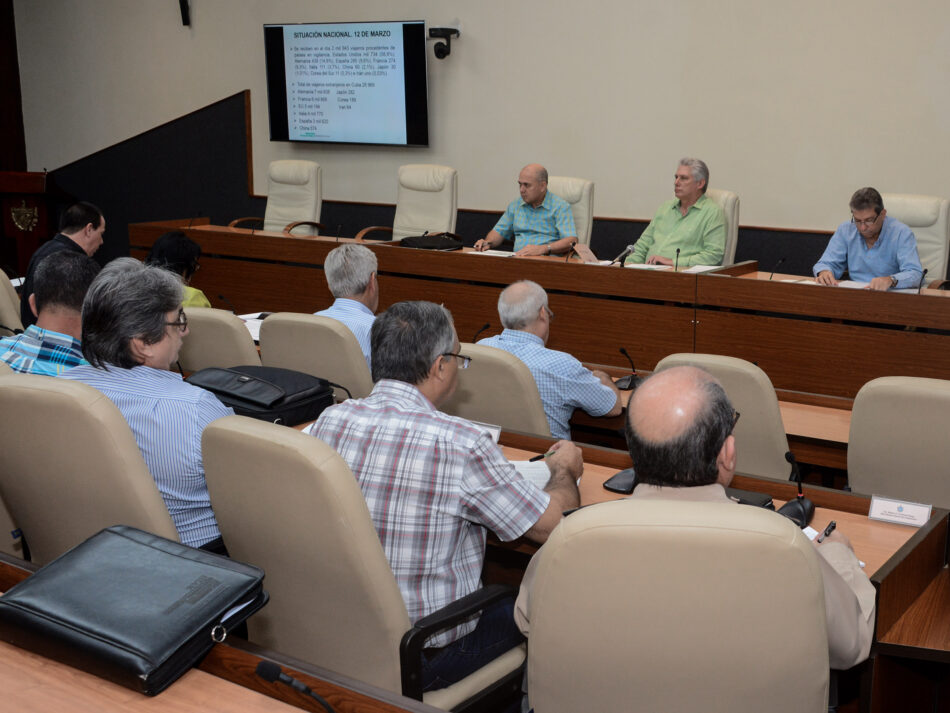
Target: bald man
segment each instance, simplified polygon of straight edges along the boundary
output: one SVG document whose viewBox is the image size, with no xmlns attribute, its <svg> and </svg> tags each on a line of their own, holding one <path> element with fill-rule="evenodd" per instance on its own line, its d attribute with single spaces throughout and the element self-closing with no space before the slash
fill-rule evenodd
<svg viewBox="0 0 950 713">
<path fill-rule="evenodd" d="M 676 367 L 659 372 L 648 379 L 635 391 L 629 403 L 626 433 L 629 452 L 637 472 L 637 485 L 630 499 L 647 501 L 656 499 L 732 503 L 725 490 L 735 474 L 736 444 L 732 432 L 739 415 L 733 408 L 719 382 L 705 371 L 692 367 Z M 875 591 L 854 554 L 846 537 L 838 529 L 817 546 L 824 587 L 830 666 L 837 669 L 850 668 L 868 657 L 873 632 Z M 527 637 L 529 628 L 528 594 L 534 574 L 537 554 L 529 565 L 516 605 L 516 622 Z M 631 596 L 631 605 L 636 606 L 635 591 Z"/>
<path fill-rule="evenodd" d="M 502 217 L 485 238 L 476 242 L 474 248 L 480 251 L 496 248 L 505 240 L 514 239 L 514 251 L 516 256 L 547 255 L 565 253 L 577 242 L 577 233 L 569 204 L 561 198 L 547 191 L 548 174 L 546 169 L 538 164 L 529 164 L 522 169 L 518 178 L 520 197 L 510 203 Z"/>
</svg>

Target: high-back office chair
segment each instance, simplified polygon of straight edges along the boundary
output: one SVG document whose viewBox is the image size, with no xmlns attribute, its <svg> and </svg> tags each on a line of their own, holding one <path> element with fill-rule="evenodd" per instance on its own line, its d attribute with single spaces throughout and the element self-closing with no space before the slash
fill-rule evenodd
<svg viewBox="0 0 950 713">
<path fill-rule="evenodd" d="M 397 176 L 398 184 L 395 218 L 393 226 L 373 226 L 362 229 L 356 236 L 356 240 L 363 240 L 372 233 L 381 231 L 391 233 L 390 240 L 400 240 L 406 237 L 430 233 L 454 232 L 457 216 L 458 171 L 454 168 L 432 164 L 408 164 L 399 167 Z"/>
<path fill-rule="evenodd" d="M 0 337 L 12 334 L 14 330 L 23 330 L 23 325 L 20 318 L 20 301 L 15 289 L 6 274 L 0 269 Z"/>
<path fill-rule="evenodd" d="M 254 342 L 243 321 L 229 311 L 212 308 L 189 307 L 186 311 L 189 329 L 188 335 L 184 338 L 179 355 L 179 364 L 184 372 L 188 373 L 209 367 L 219 367 L 226 368 L 245 365 L 260 365 L 261 361 Z"/>
<path fill-rule="evenodd" d="M 211 423 L 203 434 L 203 452 L 211 503 L 232 557 L 261 566 L 266 571 L 271 603 L 247 622 L 251 641 L 393 692 L 414 695 L 406 686 L 406 666 L 400 667 L 400 640 L 411 626 L 405 604 L 374 527 L 359 485 L 343 459 L 321 440 L 297 431 L 239 416 L 230 416 Z M 510 675 L 520 687 L 523 649 L 519 646 L 452 687 L 416 696 L 439 708 L 450 709 L 490 683 Z"/>
<path fill-rule="evenodd" d="M 268 171 L 268 194 L 263 223 L 263 230 L 292 232 L 298 225 L 305 226 L 305 230 L 298 230 L 295 235 L 317 235 L 317 229 L 324 230 L 324 226 L 319 222 L 322 208 L 322 168 L 316 162 L 297 160 L 279 160 L 270 163 Z M 234 219 L 228 226 L 233 228 L 243 222 L 252 221 L 262 221 L 258 216 Z"/>
<path fill-rule="evenodd" d="M 734 263 L 736 249 L 738 237 L 739 217 L 739 198 L 737 194 L 731 191 L 718 189 L 707 189 L 706 196 L 718 204 L 722 209 L 725 217 L 726 237 L 722 265 L 729 265 Z"/>
<path fill-rule="evenodd" d="M 307 373 L 346 387 L 354 398 L 363 398 L 369 394 L 373 386 L 370 371 L 356 338 L 346 325 L 332 318 L 300 313 L 283 312 L 270 315 L 262 322 L 260 336 L 261 360 L 263 365 L 291 369 Z M 338 401 L 347 398 L 346 392 L 335 388 L 335 396 Z"/>
<path fill-rule="evenodd" d="M 15 373 L 9 365 L 4 362 L 0 362 L 0 376 L 2 376 L 10 374 Z"/>
<path fill-rule="evenodd" d="M 774 512 L 726 503 L 627 500 L 605 503 L 579 511 L 562 521 L 538 554 L 529 602 L 528 696 L 535 711 L 547 713 L 586 711 L 635 711 L 816 713 L 828 706 L 829 662 L 822 577 L 814 547 L 794 524 Z"/>
<path fill-rule="evenodd" d="M 785 481 L 789 479 L 791 468 L 784 455 L 789 451 L 787 439 L 776 394 L 770 380 L 763 370 L 749 362 L 738 358 L 709 354 L 680 353 L 667 356 L 657 364 L 656 371 L 675 366 L 696 366 L 708 371 L 720 381 L 733 406 L 741 415 L 734 432 L 738 452 L 737 471 L 741 473 Z"/>
<path fill-rule="evenodd" d="M 948 265 L 948 249 L 950 249 L 950 199 L 930 196 L 887 193 L 881 195 L 888 215 L 909 226 L 916 237 L 918 252 L 922 267 L 928 270 L 925 282 L 945 279 Z"/>
<path fill-rule="evenodd" d="M 940 507 L 950 507 L 950 481 L 943 469 L 950 460 L 950 441 L 940 424 L 944 422 L 950 406 L 950 381 L 912 377 L 881 377 L 868 382 L 859 391 L 853 403 L 848 448 L 848 479 L 851 489 L 856 492 L 930 504 Z"/>
<path fill-rule="evenodd" d="M 0 551 L 13 556 L 23 558 L 22 540 L 19 535 L 14 536 L 18 529 L 6 505 L 0 499 Z M 0 362 L 0 377 L 16 373 L 4 362 Z"/>
<path fill-rule="evenodd" d="M 548 190 L 570 204 L 577 233 L 578 242 L 589 245 L 592 230 L 594 183 L 588 180 L 579 178 L 556 176 L 550 176 L 548 182 Z"/>
<path fill-rule="evenodd" d="M 455 392 L 440 408 L 443 412 L 470 420 L 497 425 L 506 430 L 512 430 L 550 437 L 550 427 L 545 414 L 537 385 L 528 367 L 517 357 L 503 350 L 488 346 L 462 343 L 459 352 L 472 358 L 469 368 L 458 371 L 458 380 Z"/>
<path fill-rule="evenodd" d="M 125 419 L 113 403 L 100 392 L 82 383 L 37 375 L 15 374 L 0 377 L 0 451 L 3 455 L 3 466 L 0 470 L 0 496 L 23 531 L 35 563 L 44 564 L 104 528 L 118 523 L 133 526 L 178 541 L 177 531 Z"/>
</svg>

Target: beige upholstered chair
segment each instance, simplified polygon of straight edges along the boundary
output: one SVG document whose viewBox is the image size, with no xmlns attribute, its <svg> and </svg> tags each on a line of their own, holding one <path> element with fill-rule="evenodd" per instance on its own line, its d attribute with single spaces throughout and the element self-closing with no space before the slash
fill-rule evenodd
<svg viewBox="0 0 950 713">
<path fill-rule="evenodd" d="M 259 566 L 266 570 L 270 604 L 248 621 L 251 641 L 393 692 L 407 692 L 400 666 L 400 640 L 410 628 L 408 613 L 374 527 L 358 483 L 342 458 L 323 442 L 304 433 L 239 416 L 230 416 L 208 425 L 203 436 L 203 451 L 209 492 L 223 536 L 233 557 Z M 423 695 L 426 702 L 446 710 L 467 699 L 472 693 L 507 672 L 517 672 L 523 660 L 523 649 L 518 647 L 452 687 Z"/>
<path fill-rule="evenodd" d="M 294 160 L 278 160 L 270 163 L 268 171 L 268 195 L 263 222 L 263 229 L 269 231 L 282 231 L 291 232 L 299 225 L 306 226 L 306 230 L 296 230 L 295 235 L 316 235 L 318 229 L 326 229 L 319 222 L 322 205 L 322 170 L 319 164 L 310 161 Z M 230 228 L 246 221 L 261 221 L 261 218 L 249 217 L 234 220 L 229 223 Z"/>
<path fill-rule="evenodd" d="M 261 362 L 253 340 L 242 320 L 229 311 L 212 308 L 191 307 L 186 310 L 189 332 L 184 338 L 179 356 L 179 363 L 183 371 L 187 373 L 210 367 L 219 367 L 226 368 L 245 365 L 260 365 Z"/>
<path fill-rule="evenodd" d="M 0 450 L 3 454 L 3 466 L 0 470 L 0 496 L 23 531 L 35 563 L 44 564 L 103 528 L 117 524 L 129 525 L 175 540 L 179 537 L 164 503 L 124 417 L 105 395 L 82 383 L 38 375 L 16 374 L 0 377 Z"/>
<path fill-rule="evenodd" d="M 361 230 L 356 236 L 356 240 L 364 240 L 368 234 L 377 231 L 391 232 L 391 240 L 400 240 L 405 237 L 421 235 L 427 231 L 431 233 L 454 232 L 456 224 L 457 212 L 458 171 L 450 167 L 432 164 L 409 164 L 398 167 L 398 184 L 396 209 L 393 227 L 383 226 L 372 226 Z"/>
<path fill-rule="evenodd" d="M 17 533 L 18 528 L 4 503 L 0 499 L 0 552 L 19 557 L 23 558 L 22 539 Z M 0 362 L 0 377 L 16 373 L 4 362 Z"/>
<path fill-rule="evenodd" d="M 718 204 L 722 209 L 725 217 L 726 235 L 722 265 L 729 265 L 734 263 L 736 249 L 738 237 L 739 217 L 739 198 L 737 194 L 731 191 L 718 189 L 707 189 L 706 196 Z"/>
<path fill-rule="evenodd" d="M 791 468 L 784 455 L 789 451 L 787 439 L 776 394 L 770 380 L 763 370 L 748 361 L 732 357 L 708 354 L 679 353 L 667 356 L 657 364 L 656 371 L 675 366 L 695 366 L 707 370 L 720 381 L 733 406 L 742 415 L 734 430 L 738 454 L 737 472 L 784 481 L 789 479 Z"/>
<path fill-rule="evenodd" d="M 23 325 L 20 318 L 20 301 L 15 289 L 7 276 L 0 269 L 0 337 L 10 335 L 13 330 L 23 330 Z"/>
<path fill-rule="evenodd" d="M 550 176 L 548 182 L 548 190 L 566 201 L 570 204 L 577 233 L 578 242 L 589 245 L 592 230 L 594 183 L 586 179 L 556 176 Z"/>
<path fill-rule="evenodd" d="M 464 370 L 459 370 L 457 388 L 448 401 L 440 407 L 443 412 L 471 420 L 500 426 L 504 429 L 550 437 L 550 427 L 545 414 L 537 385 L 527 366 L 517 357 L 503 350 L 464 342 L 460 347 L 460 353 L 473 358 L 470 366 Z"/>
<path fill-rule="evenodd" d="M 15 373 L 9 365 L 4 362 L 0 362 L 0 376 Z"/>
<path fill-rule="evenodd" d="M 853 491 L 869 495 L 875 494 L 891 498 L 931 504 L 940 507 L 950 507 L 950 482 L 944 470 L 950 459 L 950 440 L 941 426 L 950 408 L 950 381 L 912 377 L 883 377 L 869 381 L 859 391 L 853 403 L 848 450 L 848 481 Z"/>
<path fill-rule="evenodd" d="M 572 514 L 561 523 L 540 551 L 529 603 L 530 619 L 528 677 L 529 703 L 540 713 L 575 713 L 579 711 L 631 711 L 816 713 L 827 709 L 829 663 L 822 576 L 813 546 L 793 522 L 771 511 L 726 503 L 627 500 L 601 504 Z"/>
<path fill-rule="evenodd" d="M 888 215 L 909 226 L 916 237 L 918 252 L 922 267 L 928 270 L 925 282 L 945 279 L 948 265 L 948 248 L 950 248 L 950 199 L 923 195 L 893 194 L 881 194 Z"/>
<path fill-rule="evenodd" d="M 270 315 L 261 324 L 260 342 L 262 365 L 286 368 L 307 373 L 346 387 L 353 398 L 363 398 L 372 391 L 373 384 L 369 369 L 358 342 L 347 326 L 337 320 L 328 317 L 299 313 L 284 312 Z M 339 400 L 347 398 L 346 392 L 335 388 L 335 397 Z"/>
</svg>

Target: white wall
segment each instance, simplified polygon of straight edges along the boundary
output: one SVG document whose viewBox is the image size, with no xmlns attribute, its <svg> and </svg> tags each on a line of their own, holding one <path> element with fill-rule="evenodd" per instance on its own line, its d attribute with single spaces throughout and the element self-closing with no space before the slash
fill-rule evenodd
<svg viewBox="0 0 950 713">
<path fill-rule="evenodd" d="M 53 169 L 246 88 L 251 89 L 255 192 L 265 193 L 267 162 L 279 158 L 310 158 L 323 164 L 325 199 L 395 202 L 395 167 L 406 162 L 446 163 L 460 169 L 460 207 L 501 210 L 516 194 L 515 178 L 522 164 L 539 160 L 553 173 L 589 177 L 597 182 L 595 212 L 600 217 L 649 218 L 660 201 L 671 196 L 672 174 L 681 155 L 695 155 L 709 162 L 713 185 L 740 193 L 742 225 L 828 230 L 848 216 L 847 201 L 855 188 L 872 184 L 882 191 L 950 195 L 950 2 L 942 0 L 804 0 L 787 3 L 770 0 L 590 0 L 581 3 L 558 0 L 435 0 L 316 2 L 309 0 L 191 0 L 192 27 L 183 27 L 175 0 L 14 0 L 29 170 Z M 271 143 L 268 138 L 262 28 L 263 23 L 377 20 L 423 19 L 433 26 L 461 23 L 461 38 L 452 42 L 452 56 L 440 62 L 429 52 L 430 148 L 414 149 Z"/>
</svg>

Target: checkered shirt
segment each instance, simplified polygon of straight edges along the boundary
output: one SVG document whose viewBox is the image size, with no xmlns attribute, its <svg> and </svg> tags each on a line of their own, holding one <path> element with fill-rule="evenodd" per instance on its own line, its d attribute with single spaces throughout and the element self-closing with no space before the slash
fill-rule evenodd
<svg viewBox="0 0 950 713">
<path fill-rule="evenodd" d="M 366 399 L 348 400 L 324 411 L 309 432 L 338 451 L 358 480 L 383 547 L 407 607 L 410 620 L 414 622 L 480 587 L 480 577 L 484 556 L 487 527 L 503 541 L 515 540 L 535 524 L 547 507 L 550 496 L 520 476 L 504 457 L 486 432 L 467 421 L 437 411 L 415 386 L 397 380 L 380 380 Z M 456 628 L 432 637 L 427 645 L 441 647 L 474 630 L 476 618 Z"/>
<path fill-rule="evenodd" d="M 511 202 L 494 228 L 505 240 L 514 238 L 514 250 L 518 251 L 524 246 L 533 244 L 544 245 L 566 237 L 572 237 L 577 235 L 570 204 L 548 191 L 541 205 L 536 209 L 519 198 Z"/>
<path fill-rule="evenodd" d="M 79 341 L 68 335 L 40 328 L 32 324 L 21 334 L 0 339 L 0 360 L 6 363 L 16 372 L 54 376 L 70 368 L 88 363 L 83 357 Z"/>
</svg>

